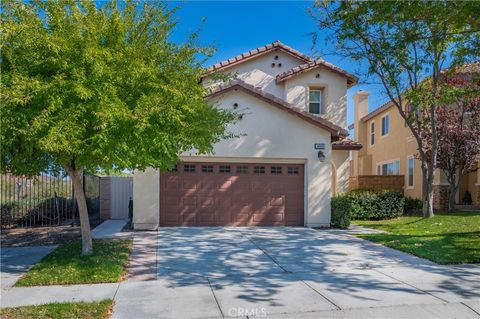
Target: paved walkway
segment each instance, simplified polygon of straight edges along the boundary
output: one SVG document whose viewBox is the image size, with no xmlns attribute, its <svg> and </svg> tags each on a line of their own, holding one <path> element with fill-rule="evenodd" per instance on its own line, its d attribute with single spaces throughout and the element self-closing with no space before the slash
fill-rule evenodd
<svg viewBox="0 0 480 319">
<path fill-rule="evenodd" d="M 110 219 L 106 220 L 92 230 L 92 238 L 96 239 L 115 238 L 122 238 L 129 237 L 133 236 L 131 232 L 122 232 L 122 230 L 128 222 L 128 219 Z"/>
<path fill-rule="evenodd" d="M 116 301 L 112 318 L 207 318 L 267 316 L 273 318 L 414 318 L 480 318 L 480 267 L 474 265 L 456 266 L 443 266 L 345 234 L 302 228 L 162 228 L 158 233 L 157 266 L 157 280 L 141 281 L 128 280 L 119 284 L 15 288 L 2 292 L 2 307 L 24 303 L 44 303 L 54 301 L 96 300 L 112 298 Z M 151 235 L 136 241 L 146 241 L 151 247 Z M 152 279 L 151 274 L 145 279 Z"/>
<path fill-rule="evenodd" d="M 4 289 L 13 286 L 18 279 L 35 264 L 41 260 L 45 256 L 53 250 L 57 246 L 36 246 L 34 247 L 2 247 L 0 257 L 0 278 L 1 288 Z"/>
</svg>

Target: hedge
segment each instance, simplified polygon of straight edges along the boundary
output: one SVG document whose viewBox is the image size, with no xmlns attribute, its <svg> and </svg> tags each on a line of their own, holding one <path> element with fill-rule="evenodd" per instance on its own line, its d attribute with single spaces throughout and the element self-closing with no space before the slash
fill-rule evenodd
<svg viewBox="0 0 480 319">
<path fill-rule="evenodd" d="M 410 197 L 405 197 L 404 212 L 417 211 L 418 211 L 422 210 L 423 204 L 421 199 L 414 198 Z"/>
<path fill-rule="evenodd" d="M 332 198 L 331 203 L 331 226 L 336 228 L 340 228 L 344 229 L 349 227 L 350 223 L 350 218 L 351 202 L 349 197 L 344 195 L 340 195 Z"/>
<path fill-rule="evenodd" d="M 370 220 L 378 220 L 395 218 L 402 215 L 404 210 L 404 204 L 405 200 L 404 196 L 401 192 L 393 190 L 355 190 L 347 194 L 351 201 L 351 219 Z"/>
<path fill-rule="evenodd" d="M 350 219 L 369 220 L 378 220 L 395 218 L 403 215 L 405 204 L 405 198 L 402 193 L 394 190 L 356 190 L 345 194 L 333 197 L 331 203 L 332 210 L 331 217 L 331 226 L 338 228 L 347 228 L 350 224 Z"/>
</svg>

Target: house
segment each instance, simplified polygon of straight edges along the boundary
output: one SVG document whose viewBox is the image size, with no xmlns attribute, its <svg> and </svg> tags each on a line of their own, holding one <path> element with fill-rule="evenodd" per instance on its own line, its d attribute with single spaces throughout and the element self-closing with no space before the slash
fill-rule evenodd
<svg viewBox="0 0 480 319">
<path fill-rule="evenodd" d="M 133 224 L 135 229 L 154 229 L 160 226 L 298 226 L 318 227 L 330 225 L 330 199 L 333 194 L 348 190 L 349 151 L 361 149 L 361 145 L 348 139 L 346 127 L 346 91 L 357 83 L 357 77 L 323 60 L 315 60 L 277 41 L 212 66 L 201 80 L 210 91 L 208 101 L 217 107 L 239 111 L 243 115 L 227 129 L 239 137 L 224 140 L 214 145 L 214 155 L 200 156 L 193 151 L 180 154 L 181 162 L 170 172 L 160 172 L 151 168 L 134 174 L 134 203 Z M 226 83 L 220 83 L 212 74 L 217 73 L 234 75 L 234 79 Z"/>
<path fill-rule="evenodd" d="M 365 91 L 359 91 L 354 96 L 354 103 L 355 113 L 353 126 L 355 141 L 362 144 L 363 148 L 352 155 L 352 176 L 391 175 L 404 175 L 403 190 L 405 195 L 420 199 L 422 195 L 422 180 L 421 163 L 417 155 L 417 143 L 397 108 L 391 101 L 368 113 L 369 103 L 369 93 Z M 457 194 L 457 203 L 461 204 L 464 195 L 467 190 L 471 193 L 474 206 L 480 204 L 480 164 L 477 164 L 477 169 L 469 173 L 460 184 Z M 438 168 L 435 172 L 434 187 L 434 209 L 448 209 L 449 191 L 449 186 L 446 175 Z"/>
</svg>

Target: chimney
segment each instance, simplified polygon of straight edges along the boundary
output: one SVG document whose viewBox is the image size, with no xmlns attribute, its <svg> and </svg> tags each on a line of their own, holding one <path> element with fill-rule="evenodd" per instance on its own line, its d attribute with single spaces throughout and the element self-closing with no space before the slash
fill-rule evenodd
<svg viewBox="0 0 480 319">
<path fill-rule="evenodd" d="M 360 123 L 362 118 L 368 114 L 368 98 L 370 93 L 366 91 L 361 90 L 357 92 L 353 95 L 354 103 L 354 135 L 355 141 L 362 142 L 362 126 Z"/>
<path fill-rule="evenodd" d="M 364 147 L 362 149 L 356 152 L 352 152 L 353 166 L 352 172 L 353 176 L 357 176 L 363 173 L 362 165 L 359 155 L 365 154 L 366 150 L 368 141 L 366 132 L 367 128 L 361 121 L 362 118 L 368 114 L 368 98 L 370 93 L 366 91 L 361 90 L 357 92 L 353 95 L 354 103 L 354 140 L 361 143 Z"/>
</svg>

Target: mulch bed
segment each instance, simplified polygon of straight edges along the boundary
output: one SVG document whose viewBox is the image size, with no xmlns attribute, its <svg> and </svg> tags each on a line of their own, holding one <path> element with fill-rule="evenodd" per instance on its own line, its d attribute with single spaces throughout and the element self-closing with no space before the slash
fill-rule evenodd
<svg viewBox="0 0 480 319">
<path fill-rule="evenodd" d="M 19 247 L 32 246 L 55 245 L 61 244 L 73 241 L 81 238 L 80 226 L 62 225 L 61 226 L 43 227 L 21 228 L 2 229 L 0 236 L 1 247 Z M 92 229 L 102 222 L 101 220 L 97 221 L 91 221 L 91 229 Z"/>
</svg>

